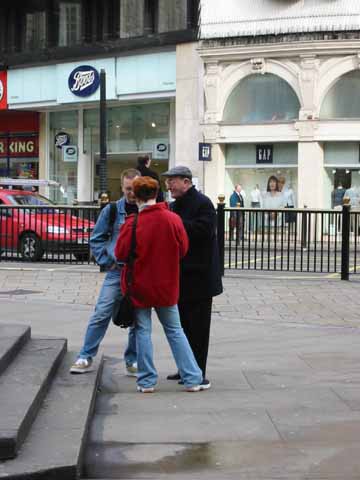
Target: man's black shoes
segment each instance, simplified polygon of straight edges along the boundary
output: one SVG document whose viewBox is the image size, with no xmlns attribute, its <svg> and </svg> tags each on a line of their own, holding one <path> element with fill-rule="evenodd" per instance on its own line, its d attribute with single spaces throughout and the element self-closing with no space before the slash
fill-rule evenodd
<svg viewBox="0 0 360 480">
<path fill-rule="evenodd" d="M 167 380 L 170 380 L 177 381 L 181 380 L 180 374 L 178 373 L 174 374 L 172 374 L 167 376 Z"/>
</svg>

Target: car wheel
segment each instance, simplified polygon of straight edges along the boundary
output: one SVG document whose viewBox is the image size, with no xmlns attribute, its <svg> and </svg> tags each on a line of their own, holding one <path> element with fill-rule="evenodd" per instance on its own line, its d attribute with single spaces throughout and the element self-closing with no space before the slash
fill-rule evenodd
<svg viewBox="0 0 360 480">
<path fill-rule="evenodd" d="M 81 261 L 86 262 L 88 261 L 90 257 L 89 253 L 74 253 L 74 256 L 77 261 Z"/>
<path fill-rule="evenodd" d="M 30 232 L 25 234 L 21 237 L 20 248 L 21 254 L 23 259 L 29 261 L 37 261 L 41 259 L 43 255 L 43 250 L 40 238 L 35 234 Z"/>
</svg>

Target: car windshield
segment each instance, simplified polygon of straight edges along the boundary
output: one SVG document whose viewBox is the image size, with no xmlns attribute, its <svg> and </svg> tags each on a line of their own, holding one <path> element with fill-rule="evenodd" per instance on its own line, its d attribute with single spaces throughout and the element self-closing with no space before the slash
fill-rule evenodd
<svg viewBox="0 0 360 480">
<path fill-rule="evenodd" d="M 9 195 L 8 198 L 11 202 L 11 203 L 15 205 L 34 206 L 51 205 L 55 205 L 48 199 L 40 195 L 26 195 L 17 194 L 13 195 Z"/>
</svg>

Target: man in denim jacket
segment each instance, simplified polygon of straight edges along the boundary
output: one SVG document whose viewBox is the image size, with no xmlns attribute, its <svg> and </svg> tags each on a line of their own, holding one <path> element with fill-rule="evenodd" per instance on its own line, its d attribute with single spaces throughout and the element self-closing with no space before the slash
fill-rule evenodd
<svg viewBox="0 0 360 480">
<path fill-rule="evenodd" d="M 114 256 L 114 250 L 120 227 L 125 221 L 125 216 L 138 211 L 132 189 L 132 181 L 141 174 L 136 169 L 128 169 L 121 174 L 121 185 L 124 196 L 117 203 L 117 212 L 114 224 L 111 227 L 111 208 L 109 204 L 101 211 L 91 236 L 90 241 L 91 250 L 98 264 L 107 271 L 94 311 L 90 318 L 85 336 L 84 343 L 76 361 L 69 371 L 74 374 L 81 374 L 91 370 L 92 360 L 96 355 L 101 341 L 105 334 L 112 316 L 112 310 L 115 299 L 121 295 L 120 284 L 121 266 L 119 266 Z M 136 344 L 135 329 L 130 327 L 128 337 L 128 345 L 125 351 L 124 357 L 127 375 L 136 376 L 137 371 L 136 356 Z"/>
</svg>

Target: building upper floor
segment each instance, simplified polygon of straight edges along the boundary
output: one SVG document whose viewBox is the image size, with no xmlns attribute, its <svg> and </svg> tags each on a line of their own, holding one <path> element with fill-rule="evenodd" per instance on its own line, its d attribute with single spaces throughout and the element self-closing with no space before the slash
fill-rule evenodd
<svg viewBox="0 0 360 480">
<path fill-rule="evenodd" d="M 228 0 L 221 2 L 214 0 L 201 0 L 201 38 L 205 39 L 239 37 L 279 36 L 297 33 L 332 32 L 355 31 L 360 29 L 360 2 L 356 0 Z"/>
<path fill-rule="evenodd" d="M 4 68 L 29 64 L 39 64 L 50 61 L 58 61 L 98 55 L 111 54 L 122 51 L 175 44 L 195 39 L 197 35 L 199 0 L 30 0 L 3 0 L 0 7 L 0 61 Z"/>
</svg>

